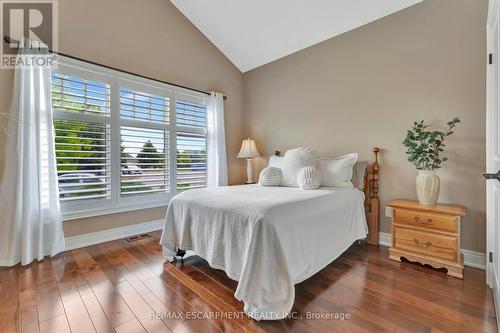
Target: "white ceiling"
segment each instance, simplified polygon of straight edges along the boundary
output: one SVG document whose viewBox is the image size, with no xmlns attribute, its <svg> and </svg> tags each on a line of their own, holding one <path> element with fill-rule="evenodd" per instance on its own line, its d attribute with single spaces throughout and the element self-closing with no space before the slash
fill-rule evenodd
<svg viewBox="0 0 500 333">
<path fill-rule="evenodd" d="M 245 72 L 325 40 L 368 23 L 417 3 L 423 0 L 170 0 L 185 16 L 243 72 Z"/>
</svg>

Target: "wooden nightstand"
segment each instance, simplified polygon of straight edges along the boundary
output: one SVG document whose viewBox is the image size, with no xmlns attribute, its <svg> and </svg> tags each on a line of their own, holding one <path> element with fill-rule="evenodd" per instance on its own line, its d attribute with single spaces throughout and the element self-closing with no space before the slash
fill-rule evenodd
<svg viewBox="0 0 500 333">
<path fill-rule="evenodd" d="M 437 205 L 433 206 L 421 205 L 417 201 L 405 200 L 392 200 L 387 205 L 393 208 L 392 225 L 392 245 L 389 251 L 391 259 L 400 261 L 402 256 L 410 261 L 419 262 L 423 264 L 428 264 L 436 268 L 446 268 L 451 276 L 463 278 L 463 263 L 461 253 L 460 222 L 462 216 L 466 215 L 466 208 L 458 205 Z"/>
</svg>

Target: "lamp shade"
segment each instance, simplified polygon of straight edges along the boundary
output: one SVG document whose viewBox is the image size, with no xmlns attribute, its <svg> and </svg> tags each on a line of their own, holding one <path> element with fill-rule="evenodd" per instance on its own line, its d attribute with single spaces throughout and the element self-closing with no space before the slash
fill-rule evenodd
<svg viewBox="0 0 500 333">
<path fill-rule="evenodd" d="M 248 139 L 247 140 L 243 140 L 241 148 L 239 154 L 236 156 L 239 158 L 248 158 L 259 157 L 260 155 L 259 151 L 258 151 L 254 140 Z"/>
</svg>

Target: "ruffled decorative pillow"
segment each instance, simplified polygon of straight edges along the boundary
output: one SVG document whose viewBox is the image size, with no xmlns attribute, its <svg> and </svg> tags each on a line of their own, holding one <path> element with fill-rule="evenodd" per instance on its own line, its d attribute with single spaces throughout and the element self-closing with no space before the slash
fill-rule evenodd
<svg viewBox="0 0 500 333">
<path fill-rule="evenodd" d="M 259 176 L 259 180 L 258 183 L 260 186 L 280 186 L 282 175 L 281 169 L 280 168 L 272 167 L 265 167 L 261 172 Z"/>
<path fill-rule="evenodd" d="M 317 166 L 317 156 L 315 151 L 310 148 L 302 147 L 300 148 L 292 149 L 287 151 L 282 161 L 281 169 L 282 173 L 281 186 L 290 187 L 299 187 L 297 180 L 298 175 L 300 171 L 304 168 L 308 166 Z"/>
<path fill-rule="evenodd" d="M 299 172 L 297 180 L 299 187 L 300 188 L 304 190 L 314 190 L 318 188 L 321 184 L 321 178 L 318 170 L 316 166 L 309 166 L 304 168 Z"/>
</svg>

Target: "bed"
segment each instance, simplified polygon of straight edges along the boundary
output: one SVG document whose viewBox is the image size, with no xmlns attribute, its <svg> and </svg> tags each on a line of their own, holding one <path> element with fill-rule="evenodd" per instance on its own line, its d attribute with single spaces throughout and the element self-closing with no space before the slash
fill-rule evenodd
<svg viewBox="0 0 500 333">
<path fill-rule="evenodd" d="M 231 279 L 238 281 L 235 297 L 244 302 L 244 310 L 247 315 L 257 320 L 285 319 L 293 306 L 295 295 L 294 285 L 310 277 L 337 258 L 357 240 L 365 239 L 372 244 L 378 244 L 378 175 L 379 171 L 378 158 L 379 148 L 374 148 L 375 161 L 366 171 L 364 193 L 356 188 L 322 187 L 316 190 L 307 191 L 289 187 L 262 187 L 258 185 L 247 185 L 198 189 L 183 192 L 172 199 L 168 208 L 160 243 L 163 247 L 163 255 L 172 262 L 178 254 L 197 255 L 207 260 L 211 267 L 224 270 Z"/>
</svg>

